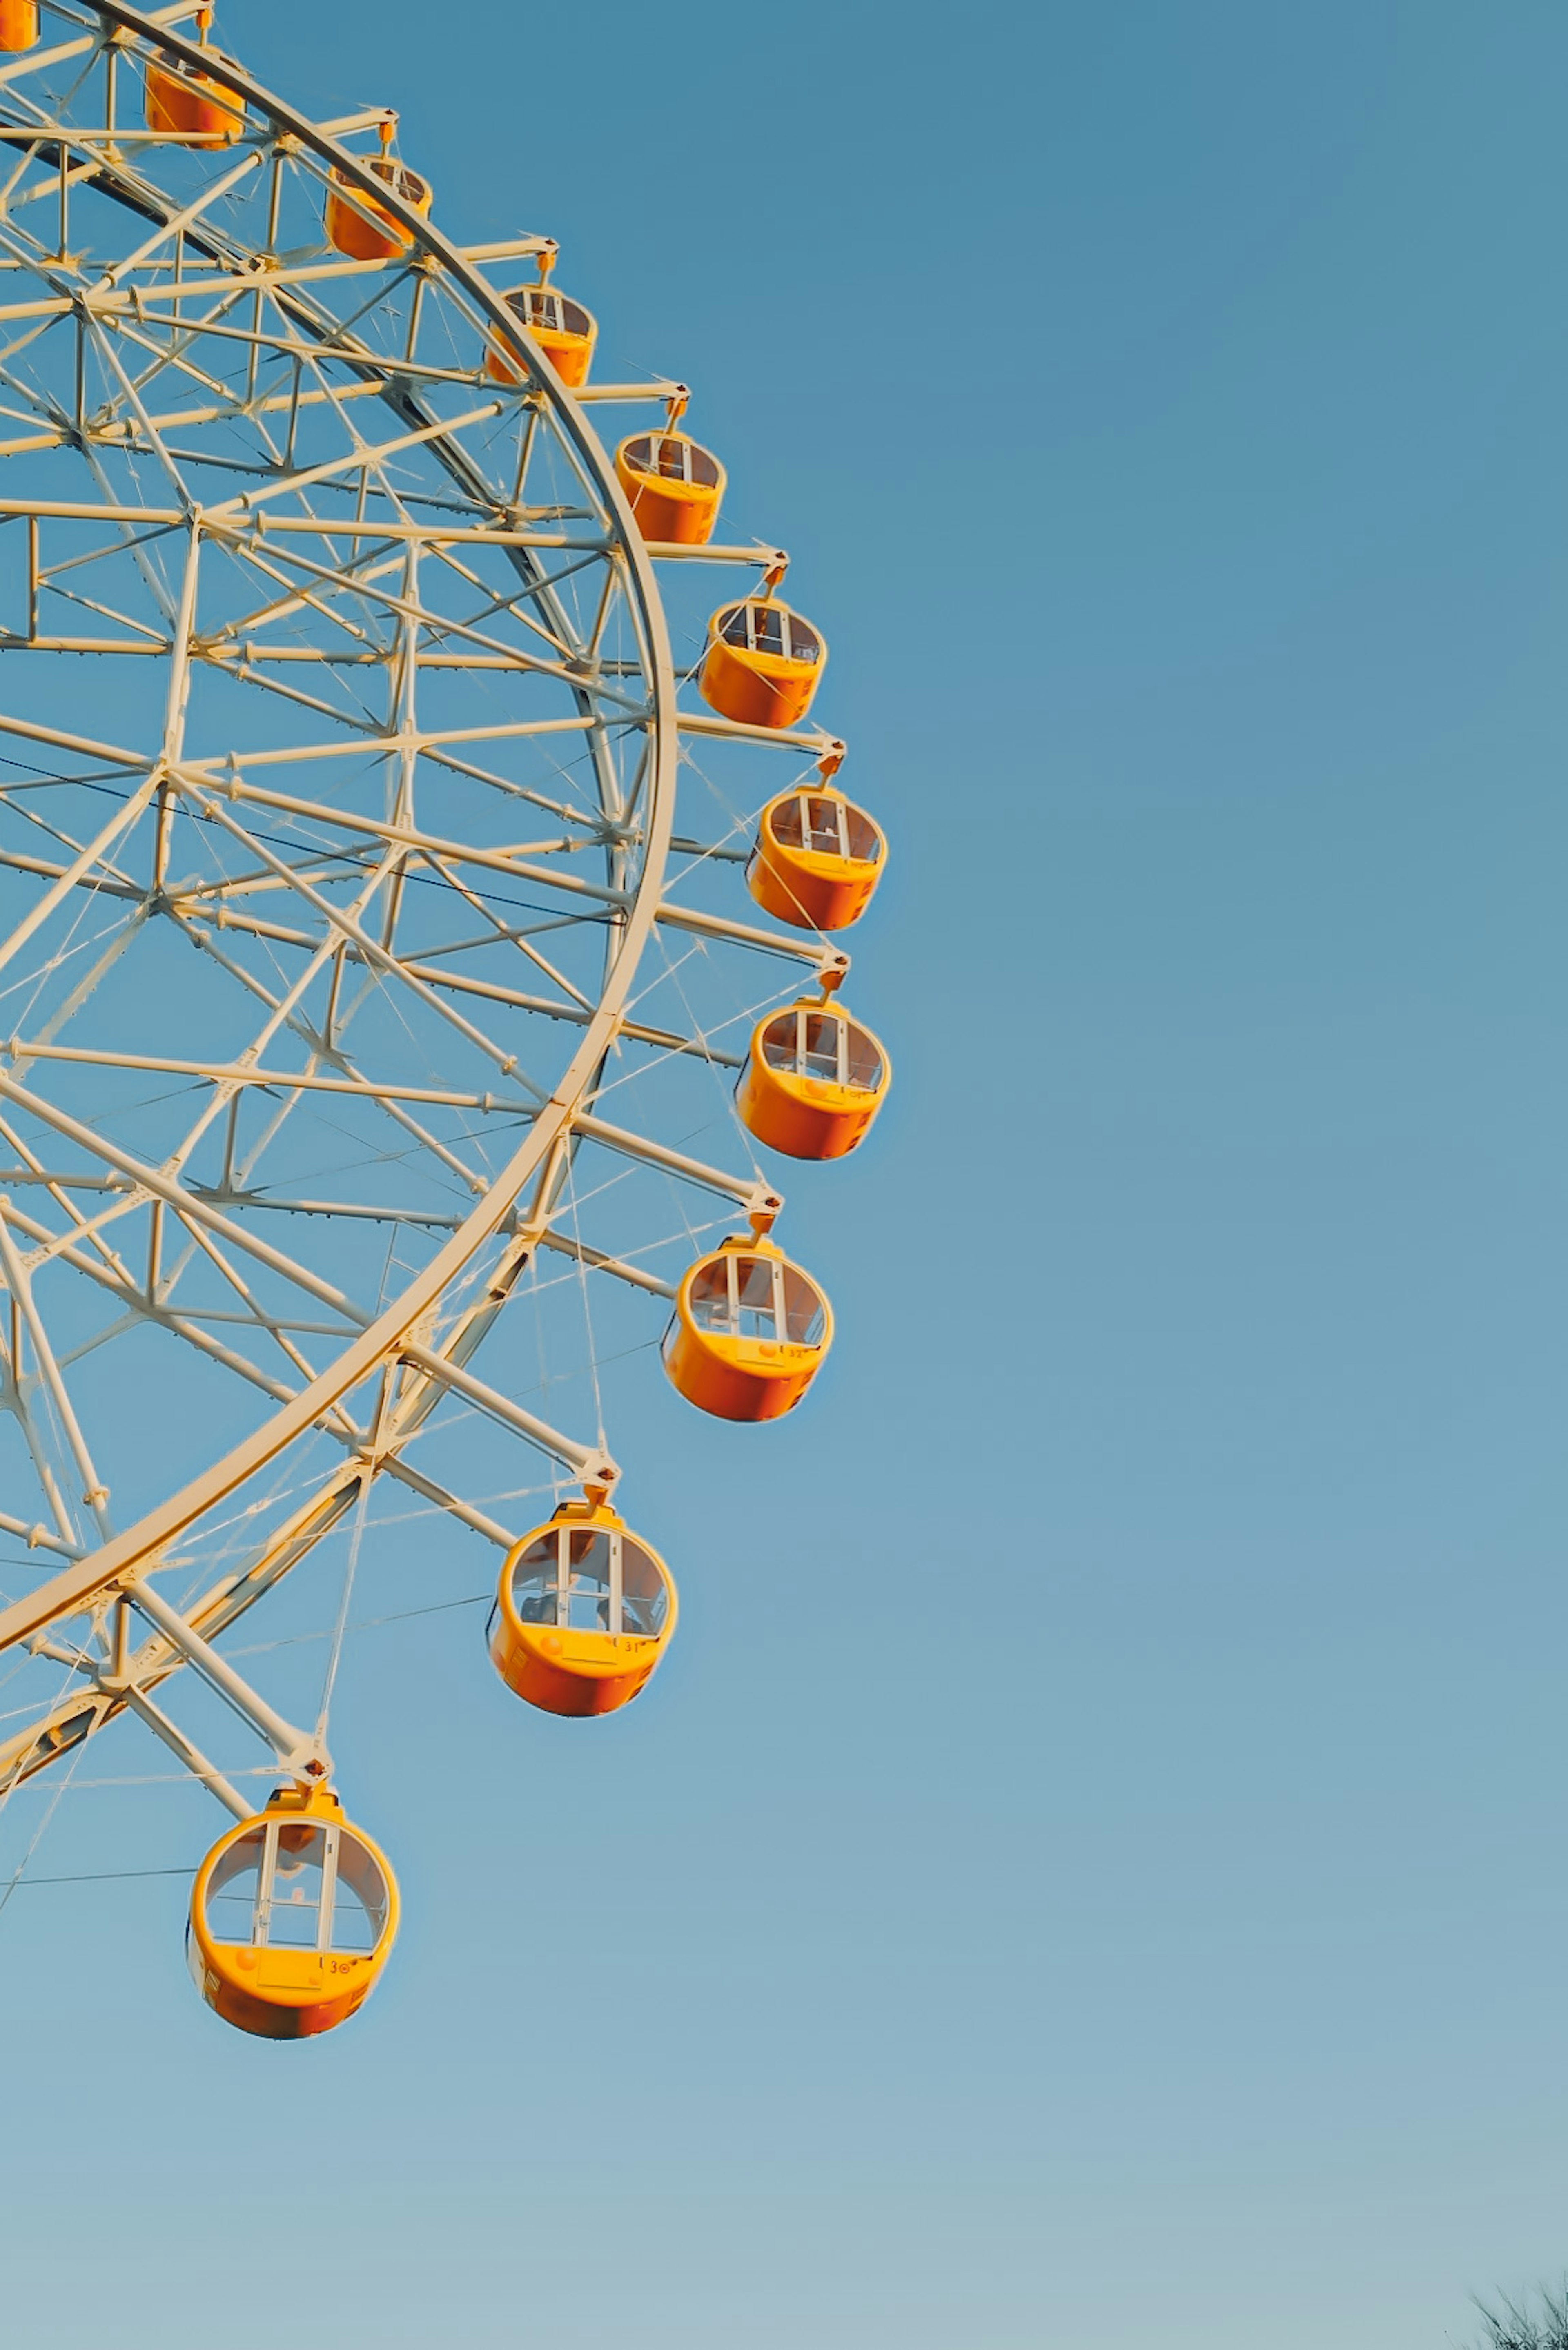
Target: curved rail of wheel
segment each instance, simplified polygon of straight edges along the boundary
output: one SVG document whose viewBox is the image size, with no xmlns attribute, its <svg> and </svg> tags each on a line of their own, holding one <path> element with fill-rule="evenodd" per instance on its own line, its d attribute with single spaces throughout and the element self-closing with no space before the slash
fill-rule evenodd
<svg viewBox="0 0 1568 2350">
<path fill-rule="evenodd" d="M 11 1647 L 129 1579 L 216 1503 L 254 1475 L 401 1347 L 413 1328 L 508 1218 L 524 1188 L 569 1137 L 576 1111 L 612 1040 L 659 903 L 673 819 L 678 744 L 673 665 L 663 610 L 651 564 L 614 470 L 595 433 L 521 323 L 447 238 L 368 171 L 364 162 L 225 58 L 222 77 L 253 111 L 308 148 L 400 222 L 416 244 L 438 262 L 485 316 L 489 329 L 521 359 L 550 403 L 614 519 L 651 684 L 648 816 L 641 866 L 595 1014 L 566 1070 L 505 1170 L 437 1255 L 331 1365 L 230 1452 L 120 1534 L 0 1613 L 0 1648 Z M 94 0 L 97 16 L 194 67 L 211 67 L 211 54 L 119 0 Z"/>
</svg>

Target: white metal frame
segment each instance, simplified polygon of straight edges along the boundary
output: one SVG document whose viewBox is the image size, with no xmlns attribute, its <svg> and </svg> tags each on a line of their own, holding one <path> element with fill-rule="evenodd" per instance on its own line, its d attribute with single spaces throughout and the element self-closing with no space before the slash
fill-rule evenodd
<svg viewBox="0 0 1568 2350">
<path fill-rule="evenodd" d="M 213 1645 L 387 1477 L 497 1546 L 513 1530 L 407 1456 L 442 1404 L 476 1412 L 602 1494 L 619 1473 L 600 1440 L 571 1436 L 483 1378 L 472 1359 L 543 1251 L 588 1276 L 670 1298 L 674 1285 L 626 1254 L 585 1242 L 566 1210 L 584 1144 L 771 1222 L 783 1202 L 756 1169 L 735 1174 L 600 1113 L 614 1055 L 628 1047 L 737 1066 L 706 1035 L 634 1018 L 649 949 L 779 958 L 834 983 L 848 960 L 826 939 L 767 927 L 673 895 L 672 855 L 711 872 L 746 852 L 674 833 L 682 740 L 836 757 L 843 746 L 808 728 L 772 733 L 681 705 L 655 563 L 711 561 L 783 576 L 776 547 L 646 546 L 587 411 L 600 403 L 685 399 L 670 381 L 564 389 L 486 267 L 555 249 L 538 235 L 458 247 L 342 142 L 389 120 L 382 109 L 319 125 L 188 36 L 192 5 L 144 12 L 111 0 L 47 0 L 40 47 L 0 67 L 0 458 L 75 460 L 78 494 L 0 494 L 0 590 L 16 624 L 1 634 L 0 751 L 36 753 L 41 781 L 0 782 L 0 884 L 21 893 L 0 954 L 0 1398 L 37 1491 L 0 1493 L 0 1530 L 48 1569 L 0 1608 L 0 1646 L 68 1667 L 74 1685 L 0 1744 L 0 1795 L 130 1711 L 239 1817 L 254 1808 L 154 1700 L 161 1685 L 188 1664 L 263 1738 L 286 1774 L 326 1776 L 326 1743 L 279 1716 Z M 39 1293 L 66 1275 L 116 1311 L 95 1345 L 155 1326 L 267 1405 L 242 1440 L 120 1527 Z M 154 936 L 182 941 L 253 1014 L 242 1047 L 218 1055 L 94 1040 L 79 1024 Z M 398 1128 L 411 1160 L 472 1194 L 466 1211 L 255 1186 L 253 1167 L 313 1106 Z M 176 1608 L 154 1580 L 221 1503 L 321 1436 L 343 1456 L 295 1508 L 276 1513 L 241 1570 Z M 156 738 L 119 742 L 63 723 L 65 699 L 11 708 L 10 676 L 81 656 L 163 685 Z M 242 139 L 209 156 L 151 136 L 133 117 L 136 74 L 154 47 L 216 72 L 246 109 Z M 409 251 L 384 264 L 277 244 L 280 208 L 331 175 L 401 222 Z M 407 1279 L 372 1301 L 330 1274 L 336 1235 L 365 1222 L 429 1246 Z M 154 1155 L 127 1134 L 116 1082 L 131 1072 L 193 1089 L 194 1116 Z M 192 707 L 241 689 L 275 716 L 277 740 L 205 751 L 192 740 Z M 433 1084 L 394 1072 L 369 1033 L 388 1004 L 451 1057 Z M 558 743 L 586 752 L 593 806 L 507 775 L 507 759 Z M 488 836 L 421 819 L 432 775 L 514 813 Z M 403 942 L 416 890 L 436 891 L 472 932 L 411 950 Z M 381 813 L 332 796 L 332 762 L 374 759 L 389 778 Z M 431 723 L 463 690 L 539 696 L 534 714 Z M 124 249 L 88 263 L 71 242 L 87 207 L 119 206 Z M 254 600 L 213 623 L 213 581 L 253 580 Z M 576 1038 L 535 1074 L 514 1036 Z M 271 1216 L 329 1238 L 287 1248 L 258 1227 Z M 501 940 L 527 984 L 475 975 Z M 556 942 L 603 941 L 591 984 Z M 511 351 L 517 390 L 484 376 L 485 342 Z M 525 924 L 495 911 L 500 880 L 535 903 Z M 75 359 L 53 387 L 36 369 L 65 336 Z M 270 1118 L 248 1161 L 237 1138 L 256 1104 Z M 504 1163 L 487 1165 L 475 1139 L 511 1132 Z M 211 870 L 182 869 L 185 842 L 200 841 Z M 116 917 L 103 941 L 77 932 L 108 909 Z M 531 495 L 546 460 L 564 494 Z M 498 490 L 494 451 L 516 448 Z M 150 1636 L 131 1648 L 132 1605 Z"/>
</svg>

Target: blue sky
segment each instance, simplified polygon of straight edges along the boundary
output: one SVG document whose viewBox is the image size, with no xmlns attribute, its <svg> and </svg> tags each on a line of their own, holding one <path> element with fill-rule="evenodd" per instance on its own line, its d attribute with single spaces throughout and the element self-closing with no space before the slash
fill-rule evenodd
<svg viewBox="0 0 1568 2350">
<path fill-rule="evenodd" d="M 217 27 L 262 79 L 321 114 L 388 99 L 453 232 L 549 231 L 625 363 L 680 374 L 730 472 L 729 528 L 792 548 L 791 592 L 834 648 L 820 712 L 854 746 L 845 780 L 888 825 L 893 862 L 855 948 L 854 1001 L 895 1054 L 897 1092 L 863 1153 L 791 1181 L 790 1243 L 832 1289 L 841 1335 L 810 1404 L 770 1431 L 700 1423 L 642 1362 L 616 1391 L 616 1445 L 682 1586 L 679 1641 L 633 1713 L 579 1730 L 524 1715 L 487 1676 L 472 1613 L 367 1635 L 338 1696 L 360 1809 L 398 1860 L 408 1921 L 376 2002 L 331 2042 L 282 2050 L 225 2034 L 188 1987 L 176 1881 L 26 1888 L 0 1915 L 0 1993 L 11 2020 L 0 2188 L 6 2337 L 67 2350 L 257 2350 L 275 2345 L 906 2350 L 1412 2350 L 1469 2337 L 1469 2297 L 1568 2262 L 1568 2008 L 1563 1996 L 1563 851 L 1562 138 L 1568 20 L 1545 5 L 883 8 L 570 10 L 247 5 Z M 72 1794 L 64 1849 L 148 1866 L 188 1860 L 221 1823 L 195 1794 L 159 1788 Z"/>
</svg>

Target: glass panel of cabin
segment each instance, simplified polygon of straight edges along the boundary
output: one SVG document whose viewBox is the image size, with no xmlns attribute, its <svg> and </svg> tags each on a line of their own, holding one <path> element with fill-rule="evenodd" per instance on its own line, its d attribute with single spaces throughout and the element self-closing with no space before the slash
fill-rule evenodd
<svg viewBox="0 0 1568 2350">
<path fill-rule="evenodd" d="M 281 1821 L 269 1824 L 276 1837 L 270 1887 L 265 1885 L 257 1911 L 265 1911 L 265 1939 L 269 1947 L 313 1950 L 321 1946 L 322 1908 L 327 1835 L 327 1826 L 317 1822 Z"/>
<path fill-rule="evenodd" d="M 687 1297 L 691 1320 L 698 1329 L 722 1334 L 731 1332 L 732 1326 L 730 1291 L 732 1260 L 727 1257 L 708 1262 L 695 1274 Z"/>
<path fill-rule="evenodd" d="M 882 854 L 882 838 L 877 827 L 863 812 L 846 804 L 845 812 L 846 854 L 858 862 L 877 862 Z"/>
<path fill-rule="evenodd" d="M 883 1068 L 882 1056 L 868 1033 L 852 1024 L 846 1024 L 846 1030 L 844 1068 L 844 1082 L 855 1088 L 875 1091 L 881 1082 Z"/>
<path fill-rule="evenodd" d="M 690 479 L 689 458 L 691 445 L 679 435 L 659 435 L 653 438 L 650 453 L 654 468 L 661 478 L 681 481 Z"/>
<path fill-rule="evenodd" d="M 781 1270 L 783 1277 L 785 1326 L 789 1340 L 795 1344 L 815 1345 L 820 1343 L 826 1325 L 825 1308 L 820 1295 L 808 1278 L 793 1266 L 783 1266 Z"/>
<path fill-rule="evenodd" d="M 805 843 L 805 821 L 803 811 L 808 805 L 805 795 L 794 795 L 775 806 L 770 819 L 770 826 L 774 837 L 783 846 L 799 849 Z"/>
<path fill-rule="evenodd" d="M 552 1528 L 528 1545 L 519 1558 L 513 1571 L 512 1595 L 519 1619 L 525 1624 L 555 1624 L 559 1620 L 558 1608 L 560 1570 L 559 1558 L 559 1529 Z"/>
<path fill-rule="evenodd" d="M 815 853 L 837 857 L 845 854 L 842 834 L 842 818 L 845 804 L 836 798 L 812 795 L 808 799 L 809 830 L 805 845 Z"/>
<path fill-rule="evenodd" d="M 621 1627 L 612 1618 L 613 1580 L 613 1533 L 604 1528 L 575 1528 L 569 1535 L 569 1582 L 566 1622 L 572 1629 L 614 1631 Z"/>
<path fill-rule="evenodd" d="M 205 1902 L 205 1924 L 213 1940 L 230 1944 L 248 1944 L 256 1939 L 256 1908 L 265 1846 L 265 1829 L 259 1824 L 232 1844 L 214 1866 L 208 1882 Z"/>
<path fill-rule="evenodd" d="M 752 627 L 752 640 L 754 650 L 766 654 L 783 656 L 786 650 L 784 631 L 785 616 L 778 606 L 767 605 L 753 605 L 748 608 Z"/>
<path fill-rule="evenodd" d="M 376 1859 L 350 1829 L 339 1827 L 332 1905 L 331 1928 L 328 1948 L 346 1954 L 368 1953 L 374 1949 L 384 1930 L 389 1908 L 389 1895 L 384 1873 Z"/>
<path fill-rule="evenodd" d="M 844 1083 L 841 1042 L 844 1024 L 833 1014 L 812 1013 L 800 1014 L 802 1031 L 799 1073 L 805 1076 L 833 1084 Z"/>
<path fill-rule="evenodd" d="M 776 1315 L 774 1274 L 776 1259 L 739 1255 L 735 1257 L 737 1292 L 737 1335 L 743 1338 L 775 1343 L 780 1336 Z"/>
<path fill-rule="evenodd" d="M 786 1013 L 770 1022 L 763 1031 L 762 1042 L 763 1057 L 767 1066 L 781 1071 L 793 1073 L 795 1069 L 797 1051 L 796 1014 Z"/>
<path fill-rule="evenodd" d="M 669 1596 L 666 1582 L 650 1553 L 630 1534 L 621 1535 L 623 1630 L 653 1637 L 662 1630 L 668 1615 Z"/>
</svg>

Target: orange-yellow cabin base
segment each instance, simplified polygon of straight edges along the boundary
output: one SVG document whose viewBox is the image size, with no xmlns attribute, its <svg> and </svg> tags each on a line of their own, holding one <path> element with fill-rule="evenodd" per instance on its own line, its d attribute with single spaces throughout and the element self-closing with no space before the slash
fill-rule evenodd
<svg viewBox="0 0 1568 2350">
<path fill-rule="evenodd" d="M 0 53 L 14 54 L 26 51 L 36 43 L 39 33 L 39 14 L 38 0 L 0 0 Z"/>
<path fill-rule="evenodd" d="M 212 76 L 192 70 L 188 74 L 150 60 L 145 69 L 145 112 L 147 127 L 155 133 L 189 143 L 215 146 L 231 143 L 239 138 L 244 127 L 244 106 L 238 96 Z"/>
<path fill-rule="evenodd" d="M 819 1367 L 824 1348 L 714 1337 L 677 1326 L 665 1346 L 664 1361 L 671 1382 L 685 1399 L 711 1415 L 739 1422 L 763 1422 L 784 1415 L 802 1399 Z"/>
<path fill-rule="evenodd" d="M 710 642 L 699 678 L 699 690 L 711 708 L 734 722 L 776 731 L 794 725 L 808 712 L 819 681 L 821 663 L 806 664 L 784 656 L 732 646 L 717 637 Z"/>
<path fill-rule="evenodd" d="M 529 331 L 567 389 L 579 389 L 587 380 L 592 356 L 592 345 L 582 338 L 535 327 Z M 523 373 L 508 356 L 491 344 L 486 348 L 484 364 L 486 375 L 495 381 L 515 387 L 525 380 Z"/>
<path fill-rule="evenodd" d="M 783 850 L 776 842 L 760 843 L 747 865 L 746 879 L 753 898 L 766 911 L 792 927 L 833 931 L 851 926 L 860 918 L 877 886 L 877 868 L 867 875 L 846 870 L 850 861 Z"/>
<path fill-rule="evenodd" d="M 643 538 L 663 544 L 706 545 L 711 536 L 720 505 L 717 493 L 707 485 L 659 483 L 618 463 L 618 473 Z"/>
<path fill-rule="evenodd" d="M 826 1162 L 848 1154 L 858 1146 L 875 1119 L 883 1095 L 793 1076 L 786 1078 L 753 1060 L 742 1077 L 735 1100 L 739 1115 L 750 1132 L 765 1146 L 799 1159 Z"/>
<path fill-rule="evenodd" d="M 665 1642 L 657 1637 L 509 1623 L 505 1615 L 498 1611 L 491 1641 L 491 1655 L 503 1679 L 516 1694 L 538 1709 L 566 1718 L 592 1717 L 618 1710 L 639 1694 L 659 1661 Z"/>
<path fill-rule="evenodd" d="M 318 2035 L 347 2021 L 367 1999 L 381 1969 L 375 1956 L 244 1948 L 223 1950 L 223 1973 L 203 1963 L 193 1934 L 188 1939 L 191 1970 L 207 2004 L 225 2022 L 250 2034 L 281 2041 Z"/>
<path fill-rule="evenodd" d="M 387 209 L 367 194 L 356 189 L 336 169 L 328 184 L 324 213 L 325 231 L 329 243 L 348 257 L 365 260 L 387 259 L 410 248 L 412 237 Z M 432 194 L 430 183 L 418 173 L 387 157 L 366 158 L 366 168 L 423 216 L 430 213 Z"/>
</svg>

